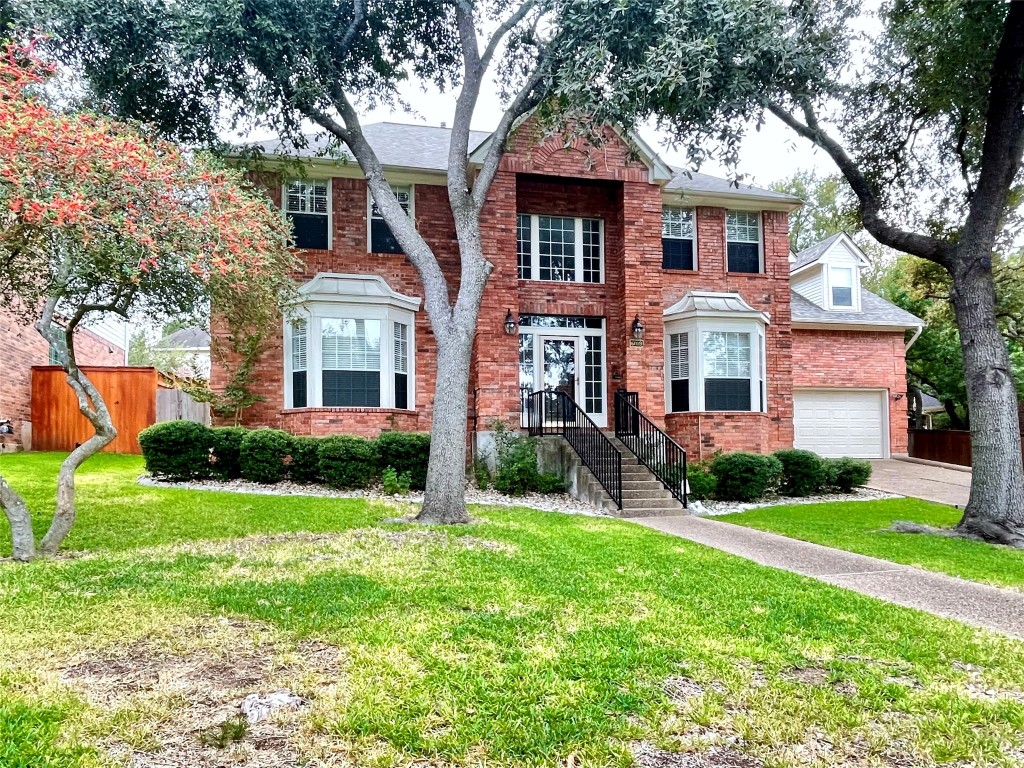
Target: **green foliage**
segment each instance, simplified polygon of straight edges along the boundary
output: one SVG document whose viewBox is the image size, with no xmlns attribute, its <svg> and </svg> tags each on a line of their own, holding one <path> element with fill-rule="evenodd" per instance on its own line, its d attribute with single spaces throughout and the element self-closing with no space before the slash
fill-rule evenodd
<svg viewBox="0 0 1024 768">
<path fill-rule="evenodd" d="M 249 724 L 244 716 L 237 715 L 226 719 L 218 725 L 202 730 L 198 735 L 198 740 L 201 745 L 218 749 L 225 749 L 235 743 L 243 740 L 249 731 Z"/>
<path fill-rule="evenodd" d="M 399 475 L 406 475 L 410 477 L 411 489 L 424 490 L 426 483 L 426 478 L 430 452 L 430 433 L 387 431 L 381 433 L 375 441 L 380 468 L 393 467 Z"/>
<path fill-rule="evenodd" d="M 289 469 L 290 478 L 294 481 L 300 483 L 317 483 L 321 481 L 319 470 L 319 451 L 321 438 L 307 436 L 294 436 L 292 440 L 292 448 L 291 453 L 292 459 Z"/>
<path fill-rule="evenodd" d="M 382 483 L 385 494 L 390 495 L 405 495 L 409 493 L 411 482 L 411 475 L 407 472 L 400 474 L 391 466 L 387 466 L 381 474 Z"/>
<path fill-rule="evenodd" d="M 68 738 L 70 730 L 63 727 L 70 717 L 73 708 L 68 704 L 58 706 L 27 701 L 18 695 L 0 695 L 0 765 L 4 768 L 77 768 L 99 764 L 95 750 L 76 744 L 74 739 Z M 4 688 L 2 674 L 0 676 L 0 690 Z"/>
<path fill-rule="evenodd" d="M 872 472 L 872 465 L 867 461 L 846 457 L 842 458 L 826 460 L 828 464 L 828 483 L 844 493 L 850 493 L 855 488 L 863 485 L 870 479 Z"/>
<path fill-rule="evenodd" d="M 782 465 L 782 479 L 780 492 L 786 495 L 799 497 L 811 495 L 821 490 L 825 485 L 829 478 L 824 460 L 813 452 L 799 449 L 777 451 L 774 456 Z"/>
<path fill-rule="evenodd" d="M 718 499 L 745 502 L 757 501 L 767 493 L 776 491 L 781 483 L 783 468 L 779 460 L 771 456 L 739 452 L 720 455 L 713 460 L 711 469 L 717 480 L 716 495 Z"/>
<path fill-rule="evenodd" d="M 543 493 L 556 493 L 565 491 L 566 483 L 564 479 L 555 473 L 540 473 L 537 455 L 537 441 L 509 428 L 504 422 L 496 421 L 491 423 L 496 449 L 496 469 L 493 479 L 493 485 L 496 490 L 507 495 L 517 496 L 532 492 Z"/>
<path fill-rule="evenodd" d="M 224 480 L 236 479 L 241 477 L 241 464 L 240 457 L 242 441 L 248 430 L 241 427 L 218 427 L 210 430 L 211 438 L 211 450 L 212 472 L 215 477 Z"/>
<path fill-rule="evenodd" d="M 491 487 L 493 481 L 491 472 L 486 460 L 478 457 L 473 462 L 473 470 L 476 486 L 480 489 L 486 489 Z"/>
<path fill-rule="evenodd" d="M 139 441 L 148 471 L 152 476 L 173 480 L 207 479 L 211 473 L 211 451 L 213 447 L 213 437 L 210 429 L 199 423 L 187 421 L 168 421 L 150 426 L 139 434 Z"/>
<path fill-rule="evenodd" d="M 795 251 L 801 251 L 839 232 L 852 233 L 862 229 L 857 214 L 857 202 L 852 190 L 842 175 L 833 175 L 820 178 L 812 171 L 799 170 L 789 177 L 771 185 L 772 190 L 800 198 L 805 201 L 804 206 L 789 214 L 789 230 L 791 247 Z"/>
<path fill-rule="evenodd" d="M 687 467 L 687 480 L 689 488 L 688 499 L 693 500 L 707 500 L 714 499 L 718 481 L 707 465 L 696 463 Z"/>
<path fill-rule="evenodd" d="M 285 431 L 273 429 L 261 428 L 247 432 L 241 443 L 240 456 L 241 473 L 242 477 L 253 482 L 271 484 L 279 482 L 285 478 L 288 472 L 292 449 L 292 437 Z"/>
<path fill-rule="evenodd" d="M 368 487 L 377 476 L 377 453 L 374 443 L 364 438 L 355 436 L 334 436 L 321 439 L 318 453 L 319 461 L 319 472 L 322 482 L 329 486 L 341 489 L 360 489 Z"/>
</svg>

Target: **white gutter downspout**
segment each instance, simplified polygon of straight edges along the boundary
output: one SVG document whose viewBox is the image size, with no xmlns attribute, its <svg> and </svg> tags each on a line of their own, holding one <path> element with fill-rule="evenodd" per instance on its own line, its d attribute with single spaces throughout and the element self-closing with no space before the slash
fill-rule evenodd
<svg viewBox="0 0 1024 768">
<path fill-rule="evenodd" d="M 909 341 L 905 345 L 905 353 L 908 352 L 913 345 L 918 339 L 922 333 L 924 326 L 922 325 L 918 325 L 912 336 Z"/>
</svg>

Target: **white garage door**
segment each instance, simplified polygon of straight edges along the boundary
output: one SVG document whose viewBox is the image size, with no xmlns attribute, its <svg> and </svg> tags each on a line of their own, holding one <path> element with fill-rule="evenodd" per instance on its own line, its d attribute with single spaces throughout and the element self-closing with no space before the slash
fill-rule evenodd
<svg viewBox="0 0 1024 768">
<path fill-rule="evenodd" d="M 885 392 L 852 389 L 848 390 L 808 390 L 794 392 L 794 447 L 813 451 L 821 455 L 833 457 L 848 456 L 860 458 L 882 458 L 887 455 L 885 400 Z"/>
</svg>

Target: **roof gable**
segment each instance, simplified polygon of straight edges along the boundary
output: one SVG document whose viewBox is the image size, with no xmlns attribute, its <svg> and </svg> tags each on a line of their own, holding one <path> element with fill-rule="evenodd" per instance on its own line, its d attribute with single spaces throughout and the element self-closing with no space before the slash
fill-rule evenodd
<svg viewBox="0 0 1024 768">
<path fill-rule="evenodd" d="M 849 235 L 844 232 L 839 232 L 797 253 L 790 265 L 790 274 L 793 275 L 819 263 L 831 261 L 833 257 L 839 255 L 841 260 L 843 256 L 856 261 L 859 266 L 866 266 L 868 261 L 865 255 Z"/>
</svg>

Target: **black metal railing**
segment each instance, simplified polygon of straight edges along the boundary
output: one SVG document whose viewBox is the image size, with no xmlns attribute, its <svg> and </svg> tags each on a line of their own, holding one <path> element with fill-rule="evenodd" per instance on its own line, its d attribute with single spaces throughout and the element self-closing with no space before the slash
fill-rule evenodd
<svg viewBox="0 0 1024 768">
<path fill-rule="evenodd" d="M 686 509 L 687 505 L 687 466 L 686 451 L 641 412 L 638 406 L 638 393 L 619 390 L 615 396 L 615 435 L 662 483 Z"/>
<path fill-rule="evenodd" d="M 618 508 L 622 509 L 622 456 L 618 449 L 574 400 L 566 392 L 555 390 L 532 392 L 523 402 L 523 420 L 530 436 L 555 435 L 562 436 L 576 452 L 582 462 L 592 473 Z"/>
</svg>

